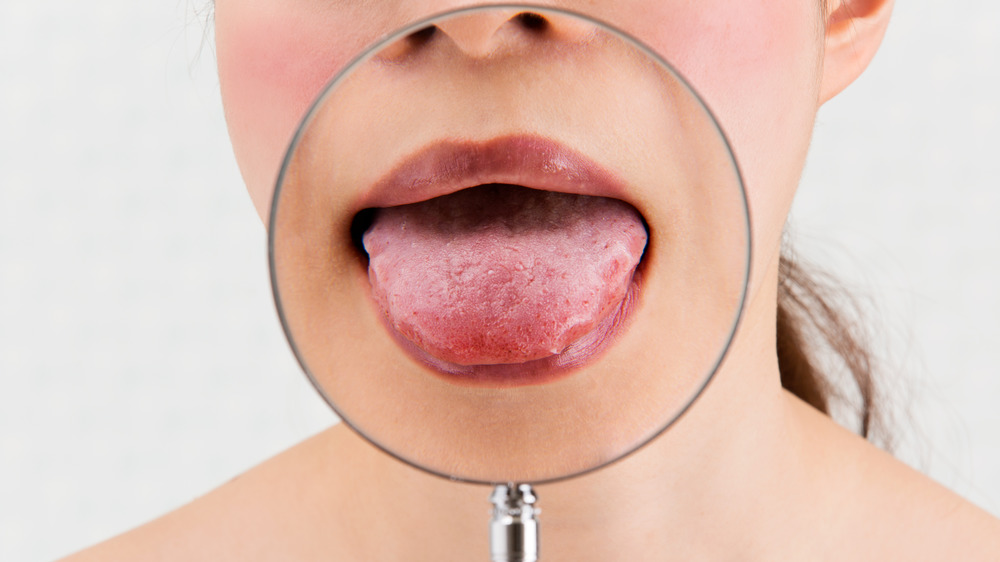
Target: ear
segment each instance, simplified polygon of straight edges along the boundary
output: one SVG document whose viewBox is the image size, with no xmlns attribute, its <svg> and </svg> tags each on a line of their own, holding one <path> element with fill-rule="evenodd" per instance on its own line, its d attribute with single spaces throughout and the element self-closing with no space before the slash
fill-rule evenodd
<svg viewBox="0 0 1000 562">
<path fill-rule="evenodd" d="M 835 96 L 853 82 L 865 69 L 873 58 L 883 39 L 892 11 L 894 0 L 829 0 L 829 5 L 826 11 L 825 53 L 823 63 L 823 73 L 820 94 L 820 104 L 824 103 Z"/>
</svg>

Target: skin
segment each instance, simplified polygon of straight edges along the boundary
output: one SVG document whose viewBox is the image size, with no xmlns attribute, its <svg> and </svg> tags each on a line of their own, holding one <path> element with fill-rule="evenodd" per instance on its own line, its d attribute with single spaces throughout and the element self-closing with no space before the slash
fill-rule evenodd
<svg viewBox="0 0 1000 562">
<path fill-rule="evenodd" d="M 552 3 L 600 17 L 639 37 L 675 64 L 696 86 L 725 125 L 745 175 L 754 231 L 754 258 L 747 314 L 721 371 L 693 409 L 663 436 L 619 463 L 587 476 L 537 488 L 543 507 L 543 556 L 550 560 L 940 560 L 986 560 L 1000 550 L 1000 525 L 995 519 L 842 428 L 781 388 L 775 349 L 777 265 L 782 230 L 799 179 L 817 109 L 853 81 L 874 57 L 890 16 L 892 0 L 851 0 L 822 7 L 797 0 L 598 2 L 580 1 Z M 311 438 L 171 514 L 75 556 L 73 560 L 145 559 L 224 560 L 444 560 L 486 558 L 487 489 L 438 479 L 394 461 L 341 425 Z M 301 115 L 328 77 L 370 42 L 407 21 L 467 3 L 439 0 L 287 3 L 274 0 L 218 0 L 216 20 L 220 79 L 234 151 L 259 214 L 266 216 L 271 187 L 285 146 Z M 442 30 L 465 49 L 482 48 L 505 22 L 482 19 Z"/>
</svg>

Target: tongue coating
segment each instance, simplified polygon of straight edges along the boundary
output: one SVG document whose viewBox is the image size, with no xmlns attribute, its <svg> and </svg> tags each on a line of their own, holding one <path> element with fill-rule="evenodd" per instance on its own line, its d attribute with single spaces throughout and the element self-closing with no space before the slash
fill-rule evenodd
<svg viewBox="0 0 1000 562">
<path fill-rule="evenodd" d="M 369 277 L 375 300 L 395 330 L 433 357 L 459 365 L 516 364 L 555 355 L 593 330 L 605 318 L 618 310 L 629 289 L 648 237 L 640 217 L 634 207 L 614 199 L 551 192 L 506 185 L 484 185 L 415 204 L 380 209 L 362 241 L 369 256 Z"/>
</svg>

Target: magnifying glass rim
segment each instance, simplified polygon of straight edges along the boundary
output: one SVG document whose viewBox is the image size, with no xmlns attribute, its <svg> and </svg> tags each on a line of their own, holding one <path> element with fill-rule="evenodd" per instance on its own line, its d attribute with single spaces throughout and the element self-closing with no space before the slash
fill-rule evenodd
<svg viewBox="0 0 1000 562">
<path fill-rule="evenodd" d="M 490 481 L 453 475 L 423 466 L 387 448 L 367 435 L 339 409 L 310 370 L 295 341 L 283 308 L 278 286 L 275 245 L 277 212 L 283 183 L 296 150 L 315 115 L 333 90 L 355 70 L 388 45 L 439 20 L 491 10 L 508 10 L 555 14 L 580 19 L 613 34 L 655 61 L 669 72 L 697 102 L 708 116 L 712 126 L 724 143 L 738 183 L 743 207 L 746 265 L 736 315 L 721 352 L 702 383 L 695 390 L 688 400 L 663 426 L 648 437 L 620 455 L 591 467 L 564 475 L 526 482 L 520 479 L 516 482 L 536 485 L 553 483 L 581 476 L 601 469 L 632 455 L 662 434 L 686 414 L 714 378 L 728 353 L 745 313 L 752 262 L 752 230 L 745 182 L 730 142 L 715 115 L 690 83 L 668 62 L 647 45 L 620 29 L 585 14 L 562 8 L 519 3 L 479 4 L 478 5 L 443 11 L 421 19 L 385 36 L 368 47 L 346 65 L 325 85 L 300 122 L 284 156 L 271 201 L 268 223 L 268 262 L 272 294 L 282 329 L 297 361 L 314 388 L 342 422 L 375 447 L 399 461 L 427 473 L 456 482 L 494 486 L 510 481 Z"/>
</svg>

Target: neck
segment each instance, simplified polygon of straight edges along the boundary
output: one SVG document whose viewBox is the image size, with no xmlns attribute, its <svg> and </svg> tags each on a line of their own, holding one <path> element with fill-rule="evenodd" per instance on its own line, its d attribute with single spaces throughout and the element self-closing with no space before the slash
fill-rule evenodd
<svg viewBox="0 0 1000 562">
<path fill-rule="evenodd" d="M 539 500 L 543 557 L 550 559 L 597 560 L 632 560 L 646 558 L 651 551 L 683 559 L 724 556 L 734 548 L 758 543 L 765 534 L 758 527 L 760 513 L 775 513 L 801 482 L 800 471 L 779 474 L 774 468 L 798 465 L 793 417 L 788 398 L 780 387 L 774 339 L 774 298 L 777 276 L 771 275 L 750 305 L 743 325 L 719 373 L 692 409 L 665 433 L 631 456 L 592 474 L 536 488 Z M 428 559 L 452 558 L 455 552 L 486 552 L 490 489 L 481 486 L 459 485 L 411 469 L 357 442 L 370 452 L 360 457 L 358 477 L 371 484 L 364 498 L 380 526 L 381 547 L 412 557 L 412 549 L 428 553 Z"/>
</svg>

